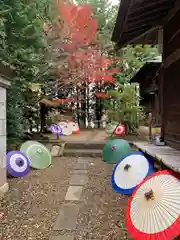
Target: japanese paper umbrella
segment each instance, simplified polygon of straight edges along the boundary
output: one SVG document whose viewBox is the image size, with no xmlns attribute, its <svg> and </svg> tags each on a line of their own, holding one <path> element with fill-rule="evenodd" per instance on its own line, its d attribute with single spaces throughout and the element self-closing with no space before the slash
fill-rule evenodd
<svg viewBox="0 0 180 240">
<path fill-rule="evenodd" d="M 113 171 L 111 181 L 112 179 L 112 186 L 114 190 L 122 194 L 131 195 L 136 187 L 138 185 L 148 176 L 153 175 L 151 174 L 155 173 L 155 169 L 153 167 L 146 158 L 141 152 L 133 152 L 135 153 L 131 153 L 122 159 L 115 167 Z"/>
<path fill-rule="evenodd" d="M 11 151 L 7 153 L 6 157 L 6 161 L 8 174 L 14 177 L 21 177 L 26 176 L 30 169 L 30 164 L 29 160 L 22 152 L 18 151 Z"/>
<path fill-rule="evenodd" d="M 62 129 L 59 125 L 53 124 L 51 124 L 50 129 L 51 132 L 56 135 L 61 136 L 62 134 Z"/>
<path fill-rule="evenodd" d="M 114 135 L 119 136 L 124 136 L 125 134 L 125 126 L 123 124 L 119 124 L 121 125 L 117 126 L 113 132 Z"/>
<path fill-rule="evenodd" d="M 131 148 L 129 144 L 126 140 L 120 139 L 112 139 L 114 140 L 109 140 L 104 146 L 102 155 L 103 161 L 107 163 L 114 164 L 121 160 L 127 155 L 131 152 Z"/>
<path fill-rule="evenodd" d="M 59 122 L 58 125 L 62 128 L 67 125 L 67 122 Z"/>
<path fill-rule="evenodd" d="M 178 178 L 169 171 L 165 170 L 156 173 L 144 180 L 136 189 L 128 202 L 128 206 L 126 216 L 126 222 L 128 230 L 134 239 L 139 240 L 171 240 L 180 235 L 180 182 Z"/>
<path fill-rule="evenodd" d="M 20 151 L 24 153 L 28 158 L 30 161 L 30 166 L 33 168 L 38 169 L 42 169 L 46 168 L 51 164 L 51 160 L 52 160 L 51 154 L 47 148 L 42 144 L 38 142 L 34 141 L 27 141 L 21 145 Z"/>
<path fill-rule="evenodd" d="M 72 135 L 72 126 L 68 124 L 66 124 L 62 129 L 62 133 L 64 136 L 68 136 Z"/>
<path fill-rule="evenodd" d="M 80 132 L 80 129 L 78 123 L 73 122 L 69 122 L 68 125 L 70 125 L 72 128 L 72 133 L 75 133 L 73 134 L 78 133 Z"/>
<path fill-rule="evenodd" d="M 113 134 L 114 131 L 117 126 L 117 124 L 113 124 L 112 126 L 112 124 L 108 124 L 106 128 L 106 132 L 109 134 Z"/>
</svg>

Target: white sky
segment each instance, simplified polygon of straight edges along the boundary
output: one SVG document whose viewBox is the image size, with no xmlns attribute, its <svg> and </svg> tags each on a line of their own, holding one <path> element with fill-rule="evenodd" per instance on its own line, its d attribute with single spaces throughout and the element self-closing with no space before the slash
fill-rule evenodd
<svg viewBox="0 0 180 240">
<path fill-rule="evenodd" d="M 112 5 L 119 5 L 121 0 L 109 0 L 110 3 L 112 3 Z M 76 0 L 74 0 L 73 1 L 76 5 Z"/>
<path fill-rule="evenodd" d="M 110 2 L 114 5 L 119 5 L 120 1 L 121 0 L 109 0 L 109 2 Z"/>
</svg>

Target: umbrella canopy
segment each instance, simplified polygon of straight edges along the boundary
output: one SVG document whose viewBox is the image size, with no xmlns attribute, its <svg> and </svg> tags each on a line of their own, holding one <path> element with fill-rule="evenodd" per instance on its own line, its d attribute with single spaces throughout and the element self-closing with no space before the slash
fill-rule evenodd
<svg viewBox="0 0 180 240">
<path fill-rule="evenodd" d="M 62 133 L 64 136 L 68 136 L 72 135 L 72 126 L 68 124 L 66 124 L 62 129 Z"/>
<path fill-rule="evenodd" d="M 112 123 L 114 124 L 108 124 L 106 128 L 106 132 L 110 135 L 113 133 L 117 126 L 117 123 Z"/>
<path fill-rule="evenodd" d="M 124 194 L 131 195 L 136 187 L 138 185 L 148 176 L 154 174 L 155 170 L 152 165 L 151 165 L 143 154 L 144 153 L 138 152 L 133 152 L 135 153 L 131 153 L 127 156 L 115 166 L 115 167 L 112 174 L 112 186 L 114 190 L 122 194 Z"/>
<path fill-rule="evenodd" d="M 22 152 L 18 151 L 10 151 L 9 153 L 8 151 L 6 158 L 7 168 L 8 174 L 14 177 L 23 177 L 27 175 L 27 174 L 30 170 L 30 164 L 29 160 Z"/>
<path fill-rule="evenodd" d="M 73 134 L 78 133 L 80 132 L 80 129 L 78 123 L 73 122 L 69 122 L 68 125 L 70 125 L 72 128 L 72 133 L 75 133 Z"/>
<path fill-rule="evenodd" d="M 28 158 L 30 161 L 30 165 L 32 168 L 39 169 L 43 169 L 49 167 L 51 164 L 52 159 L 50 151 L 42 144 L 38 142 L 34 141 L 27 141 L 21 145 L 20 151 L 24 153 Z"/>
<path fill-rule="evenodd" d="M 62 121 L 57 124 L 62 128 L 67 125 L 67 121 Z"/>
<path fill-rule="evenodd" d="M 120 125 L 116 127 L 113 133 L 114 135 L 119 136 L 125 136 L 125 126 L 122 124 L 118 124 Z"/>
<path fill-rule="evenodd" d="M 127 155 L 131 152 L 131 148 L 129 144 L 126 140 L 120 139 L 112 139 L 114 140 L 110 140 L 105 144 L 102 155 L 103 161 L 108 162 L 106 163 L 114 164 L 121 160 Z"/>
<path fill-rule="evenodd" d="M 62 129 L 59 125 L 55 124 L 51 124 L 50 129 L 51 132 L 56 135 L 61 136 L 62 134 Z"/>
<path fill-rule="evenodd" d="M 180 183 L 178 178 L 169 171 L 165 170 L 156 173 L 149 177 L 140 184 L 136 189 L 130 199 L 128 205 L 126 217 L 127 228 L 134 239 L 155 240 L 159 239 L 166 240 L 171 240 L 180 235 Z"/>
</svg>

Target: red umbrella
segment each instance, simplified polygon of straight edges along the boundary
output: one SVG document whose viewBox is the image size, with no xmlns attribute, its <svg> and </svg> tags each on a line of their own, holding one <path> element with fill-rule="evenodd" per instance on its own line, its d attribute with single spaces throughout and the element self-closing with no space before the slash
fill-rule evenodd
<svg viewBox="0 0 180 240">
<path fill-rule="evenodd" d="M 113 134 L 117 136 L 125 136 L 125 126 L 123 124 L 119 124 L 114 131 Z"/>
<path fill-rule="evenodd" d="M 133 238 L 137 240 L 171 240 L 180 235 L 180 182 L 178 177 L 170 171 L 164 170 L 165 171 L 160 171 L 147 178 L 138 186 L 131 197 L 129 201 L 127 210 L 126 219 L 127 227 Z"/>
</svg>

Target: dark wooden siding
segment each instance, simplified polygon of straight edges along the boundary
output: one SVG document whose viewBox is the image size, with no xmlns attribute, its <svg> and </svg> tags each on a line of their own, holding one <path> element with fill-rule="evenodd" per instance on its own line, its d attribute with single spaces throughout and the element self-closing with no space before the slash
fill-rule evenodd
<svg viewBox="0 0 180 240">
<path fill-rule="evenodd" d="M 165 47 L 164 56 L 165 58 L 171 54 L 175 49 L 180 47 L 180 24 L 178 24 L 180 21 L 180 8 L 173 18 L 169 19 L 171 20 L 166 24 L 164 31 L 164 43 Z"/>
<path fill-rule="evenodd" d="M 164 136 L 167 141 L 171 144 L 175 144 L 177 145 L 179 144 L 178 148 L 180 149 L 180 60 L 179 60 L 174 63 L 164 70 Z"/>
<path fill-rule="evenodd" d="M 154 79 L 157 86 L 157 91 L 154 96 L 154 101 L 155 117 L 155 124 L 160 125 L 161 125 L 161 87 L 160 89 L 161 83 L 161 76 L 159 72 L 159 75 Z"/>
<path fill-rule="evenodd" d="M 148 88 L 150 88 L 152 82 L 151 79 L 150 79 L 147 77 L 146 77 L 140 81 L 140 94 L 143 98 L 146 94 L 146 92 Z"/>
<path fill-rule="evenodd" d="M 140 104 L 144 109 L 145 113 L 148 113 L 153 111 L 152 100 L 152 96 L 148 94 L 147 95 L 147 91 L 150 87 L 152 83 L 151 73 L 147 72 L 147 74 L 142 76 L 142 79 L 140 79 L 140 93 L 141 99 Z"/>
<path fill-rule="evenodd" d="M 180 150 L 180 60 L 177 54 L 176 50 L 180 48 L 180 25 L 177 23 L 180 22 L 180 9 L 166 26 L 165 25 L 164 32 L 164 58 L 167 65 L 165 65 L 163 76 L 163 94 L 164 92 L 163 100 L 164 98 L 163 109 L 164 129 L 163 129 L 165 141 L 171 146 Z M 171 57 L 173 52 L 173 58 Z"/>
<path fill-rule="evenodd" d="M 131 81 L 132 82 L 138 82 L 140 85 L 140 94 L 141 98 L 140 105 L 143 106 L 145 113 L 147 113 L 151 112 L 152 113 L 153 121 L 154 125 L 161 124 L 161 120 L 160 97 L 161 93 L 159 88 L 160 84 L 160 79 L 158 73 L 161 67 L 161 63 L 146 63 Z"/>
</svg>

